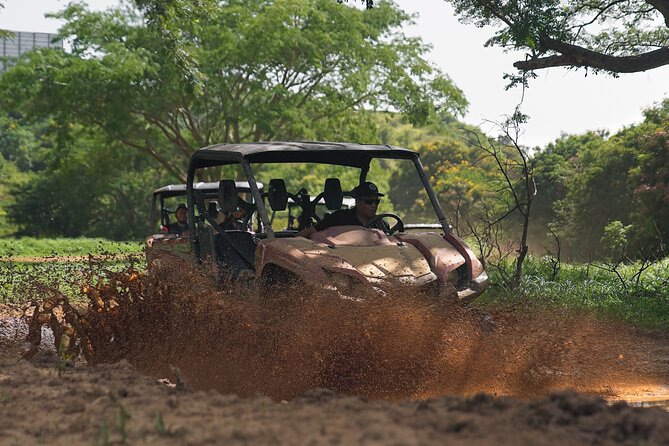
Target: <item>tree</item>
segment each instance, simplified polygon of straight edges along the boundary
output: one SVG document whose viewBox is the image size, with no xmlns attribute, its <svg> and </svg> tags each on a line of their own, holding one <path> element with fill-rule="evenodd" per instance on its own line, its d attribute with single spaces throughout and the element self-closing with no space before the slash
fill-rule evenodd
<svg viewBox="0 0 669 446">
<path fill-rule="evenodd" d="M 482 203 L 485 229 L 486 234 L 497 235 L 491 229 L 514 217 L 520 220 L 520 234 L 514 229 L 508 230 L 507 237 L 514 246 L 516 255 L 514 262 L 514 271 L 511 277 L 506 277 L 502 274 L 504 285 L 511 289 L 516 289 L 520 286 L 523 275 L 523 265 L 529 250 L 528 243 L 533 203 L 537 193 L 537 187 L 535 179 L 535 163 L 527 149 L 518 143 L 522 123 L 526 122 L 527 117 L 517 111 L 498 126 L 501 133 L 500 137 L 493 139 L 475 132 L 476 141 L 475 146 L 495 167 L 498 175 L 491 183 L 494 189 L 494 193 L 489 195 L 487 203 Z M 500 272 L 503 273 L 504 269 L 500 267 Z"/>
<path fill-rule="evenodd" d="M 486 45 L 496 45 L 510 49 L 527 51 L 525 60 L 515 62 L 514 66 L 523 72 L 557 66 L 590 68 L 615 74 L 645 71 L 669 64 L 669 0 L 573 0 L 566 2 L 555 0 L 530 0 L 526 1 L 508 0 L 449 0 L 462 21 L 479 27 L 490 26 L 499 28 Z M 513 77 L 516 82 L 521 78 Z"/>
<path fill-rule="evenodd" d="M 581 135 L 565 135 L 535 155 L 537 182 L 541 192 L 533 206 L 535 221 L 543 227 L 553 228 L 563 241 L 566 255 L 577 258 L 597 258 L 607 253 L 601 242 L 607 226 L 617 221 L 624 227 L 631 227 L 627 238 L 629 242 L 629 255 L 647 256 L 666 244 L 669 237 L 669 206 L 669 172 L 666 167 L 669 159 L 669 148 L 667 134 L 669 127 L 669 100 L 645 111 L 645 121 L 626 128 L 611 136 L 604 133 L 589 132 Z"/>
<path fill-rule="evenodd" d="M 369 124 L 366 120 L 351 121 L 356 111 L 373 108 L 390 108 L 405 113 L 414 124 L 425 123 L 443 109 L 459 114 L 467 107 L 461 90 L 423 58 L 428 48 L 418 39 L 405 37 L 399 30 L 411 18 L 388 2 L 366 12 L 327 0 L 278 0 L 274 2 L 230 0 L 214 4 L 208 15 L 181 24 L 179 33 L 190 42 L 201 83 L 184 82 L 183 67 L 163 51 L 164 36 L 144 23 L 140 10 L 111 10 L 93 13 L 81 4 L 71 4 L 59 16 L 66 22 L 59 34 L 73 39 L 72 54 L 50 49 L 32 52 L 0 78 L 1 101 L 10 109 L 18 109 L 30 117 L 52 116 L 63 127 L 73 123 L 100 128 L 111 141 L 119 141 L 149 156 L 177 179 L 184 180 L 187 162 L 194 150 L 205 145 L 265 139 L 326 138 L 333 135 L 343 138 L 361 133 L 360 126 Z"/>
<path fill-rule="evenodd" d="M 15 225 L 19 234 L 35 236 L 101 236 L 114 239 L 126 240 L 140 237 L 146 233 L 147 213 L 147 197 L 154 185 L 164 181 L 159 170 L 152 169 L 148 159 L 135 151 L 119 143 L 107 141 L 98 129 L 86 129 L 75 125 L 68 129 L 66 134 L 56 128 L 42 137 L 51 142 L 51 150 L 40 152 L 40 161 L 44 167 L 38 172 L 18 177 L 6 186 L 13 200 L 6 207 L 8 220 Z"/>
<path fill-rule="evenodd" d="M 669 240 L 669 99 L 656 106 L 645 111 L 645 122 L 627 131 L 630 140 L 629 144 L 638 149 L 636 167 L 630 170 L 630 183 L 634 189 L 635 206 L 633 215 L 631 220 L 635 223 L 635 243 L 640 246 L 648 246 L 654 244 L 666 245 Z"/>
<path fill-rule="evenodd" d="M 374 5 L 374 0 L 360 0 L 361 3 L 365 5 L 366 9 L 372 9 Z M 347 0 L 336 0 L 340 3 L 346 3 L 349 1 Z"/>
<path fill-rule="evenodd" d="M 204 19 L 215 10 L 215 0 L 134 0 L 137 8 L 142 11 L 148 25 L 157 35 L 161 42 L 160 48 L 164 56 L 172 60 L 175 66 L 180 69 L 183 79 L 189 84 L 196 84 L 202 81 L 201 75 L 198 69 L 198 62 L 194 57 L 194 45 L 188 41 L 188 35 L 182 32 L 182 24 Z"/>
</svg>

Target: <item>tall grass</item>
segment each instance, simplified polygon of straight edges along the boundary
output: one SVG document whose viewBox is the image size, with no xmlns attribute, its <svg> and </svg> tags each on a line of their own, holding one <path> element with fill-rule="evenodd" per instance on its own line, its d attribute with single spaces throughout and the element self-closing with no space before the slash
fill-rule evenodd
<svg viewBox="0 0 669 446">
<path fill-rule="evenodd" d="M 492 286 L 477 302 L 482 305 L 501 305 L 525 301 L 534 305 L 541 305 L 587 311 L 626 322 L 640 327 L 664 329 L 669 329 L 669 257 L 657 262 L 644 272 L 638 282 L 634 279 L 634 275 L 639 269 L 639 264 L 629 264 L 618 269 L 620 278 L 613 272 L 593 264 L 563 264 L 556 276 L 552 278 L 552 266 L 547 259 L 528 258 L 524 267 L 524 277 L 518 290 L 510 290 L 500 286 L 502 276 L 510 273 L 513 265 L 505 263 L 489 269 Z"/>
<path fill-rule="evenodd" d="M 78 238 L 74 239 L 62 238 L 19 238 L 17 239 L 0 239 L 0 303 L 21 304 L 31 300 L 44 298 L 51 292 L 63 293 L 75 301 L 81 298 L 80 286 L 93 276 L 105 275 L 105 271 L 119 271 L 131 265 L 141 269 L 145 268 L 142 242 L 118 242 L 97 238 Z M 87 259 L 88 254 L 93 255 L 95 259 Z M 38 261 L 43 258 L 48 261 Z"/>
</svg>

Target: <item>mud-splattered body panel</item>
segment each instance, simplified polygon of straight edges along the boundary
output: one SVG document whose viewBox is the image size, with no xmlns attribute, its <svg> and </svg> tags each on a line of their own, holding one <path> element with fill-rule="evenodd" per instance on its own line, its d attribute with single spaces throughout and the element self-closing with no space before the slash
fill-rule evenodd
<svg viewBox="0 0 669 446">
<path fill-rule="evenodd" d="M 345 274 L 364 282 L 380 285 L 392 283 L 419 286 L 437 281 L 441 284 L 450 283 L 455 287 L 468 279 L 459 275 L 457 269 L 469 261 L 473 267 L 472 272 L 478 276 L 482 271 L 482 267 L 466 245 L 456 247 L 444 239 L 443 235 L 432 233 L 400 234 L 396 236 L 387 236 L 382 231 L 352 226 L 340 226 L 317 232 L 309 239 L 298 237 L 260 241 L 256 255 L 256 276 L 261 277 L 267 265 L 274 265 L 297 275 L 310 283 L 323 284 L 329 283 L 332 273 Z"/>
</svg>

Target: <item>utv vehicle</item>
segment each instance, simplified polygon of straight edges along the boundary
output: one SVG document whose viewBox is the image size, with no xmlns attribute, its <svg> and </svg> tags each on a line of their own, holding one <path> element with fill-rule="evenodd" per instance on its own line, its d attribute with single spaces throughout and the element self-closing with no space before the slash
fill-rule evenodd
<svg viewBox="0 0 669 446">
<path fill-rule="evenodd" d="M 171 217 L 175 212 L 177 205 L 186 201 L 187 184 L 173 184 L 158 188 L 153 193 L 146 243 L 147 247 L 159 248 L 164 251 L 174 254 L 190 257 L 190 246 L 188 236 L 181 236 L 170 234 L 168 229 L 171 222 Z M 198 191 L 207 206 L 211 210 L 210 214 L 214 214 L 213 208 L 218 210 L 217 202 L 219 186 L 219 181 L 214 182 L 199 182 L 193 185 L 194 189 Z M 240 194 L 240 198 L 248 200 L 253 203 L 250 188 L 247 181 L 236 181 L 236 187 Z M 247 218 L 247 225 L 253 225 L 256 221 L 253 213 L 248 213 Z M 262 191 L 264 186 L 260 183 L 256 186 Z"/>
<path fill-rule="evenodd" d="M 453 233 L 430 185 L 417 153 L 393 146 L 322 142 L 258 142 L 251 143 L 214 145 L 197 150 L 190 159 L 186 188 L 187 192 L 190 256 L 197 262 L 210 261 L 216 264 L 222 277 L 245 279 L 252 278 L 263 283 L 301 282 L 335 292 L 342 296 L 350 296 L 358 291 L 382 292 L 386 288 L 399 284 L 448 295 L 463 301 L 469 301 L 481 294 L 489 282 L 481 264 L 467 245 Z M 308 238 L 297 236 L 298 231 L 291 229 L 276 229 L 289 227 L 286 216 L 282 220 L 275 215 L 286 212 L 289 202 L 299 205 L 303 214 L 315 223 L 322 219 L 316 212 L 316 204 L 324 203 L 329 211 L 339 210 L 355 186 L 367 180 L 370 170 L 387 168 L 388 163 L 401 163 L 416 173 L 416 181 L 426 204 L 435 212 L 431 222 L 407 230 L 401 217 L 393 213 L 380 213 L 366 226 L 338 226 L 315 232 Z M 228 165 L 235 165 L 246 178 L 254 206 L 257 227 L 252 230 L 227 230 L 219 225 L 210 211 L 207 201 L 212 195 L 194 182 L 201 170 L 219 172 Z M 266 166 L 278 163 L 301 164 L 305 163 L 325 165 L 333 171 L 345 169 L 349 174 L 325 179 L 322 189 L 310 195 L 303 186 L 296 192 L 290 193 L 283 178 L 269 178 L 268 192 L 263 192 L 256 181 L 256 173 L 267 172 Z M 237 205 L 239 193 L 243 190 L 235 180 L 221 180 L 216 191 L 221 212 L 229 212 Z M 342 185 L 340 178 L 356 178 L 355 184 Z M 380 220 L 388 220 L 384 230 L 374 228 Z"/>
<path fill-rule="evenodd" d="M 153 193 L 149 224 L 149 236 L 162 232 L 167 232 L 170 222 L 170 215 L 174 213 L 170 208 L 168 201 L 172 201 L 173 209 L 178 203 L 186 201 L 187 184 L 173 184 L 158 188 Z M 218 196 L 219 182 L 200 182 L 193 185 L 194 189 L 199 191 L 208 206 L 210 202 L 215 202 Z M 250 194 L 251 190 L 247 181 L 237 181 L 236 185 L 238 192 L 248 197 L 253 198 Z M 263 188 L 262 183 L 258 183 L 258 187 L 262 192 Z M 159 228 L 155 227 L 158 221 L 158 217 L 160 217 Z"/>
</svg>

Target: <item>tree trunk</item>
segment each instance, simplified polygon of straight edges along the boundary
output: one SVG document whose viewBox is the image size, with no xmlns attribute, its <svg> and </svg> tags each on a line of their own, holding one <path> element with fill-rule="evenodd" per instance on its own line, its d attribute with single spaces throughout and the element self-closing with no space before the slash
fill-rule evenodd
<svg viewBox="0 0 669 446">
<path fill-rule="evenodd" d="M 523 229 L 520 241 L 520 245 L 518 251 L 518 255 L 516 259 L 516 266 L 513 281 L 513 289 L 519 288 L 522 280 L 524 261 L 527 255 L 528 249 L 527 240 L 529 229 L 530 217 L 531 201 L 527 204 L 527 209 L 523 216 L 524 216 L 523 223 Z"/>
</svg>

